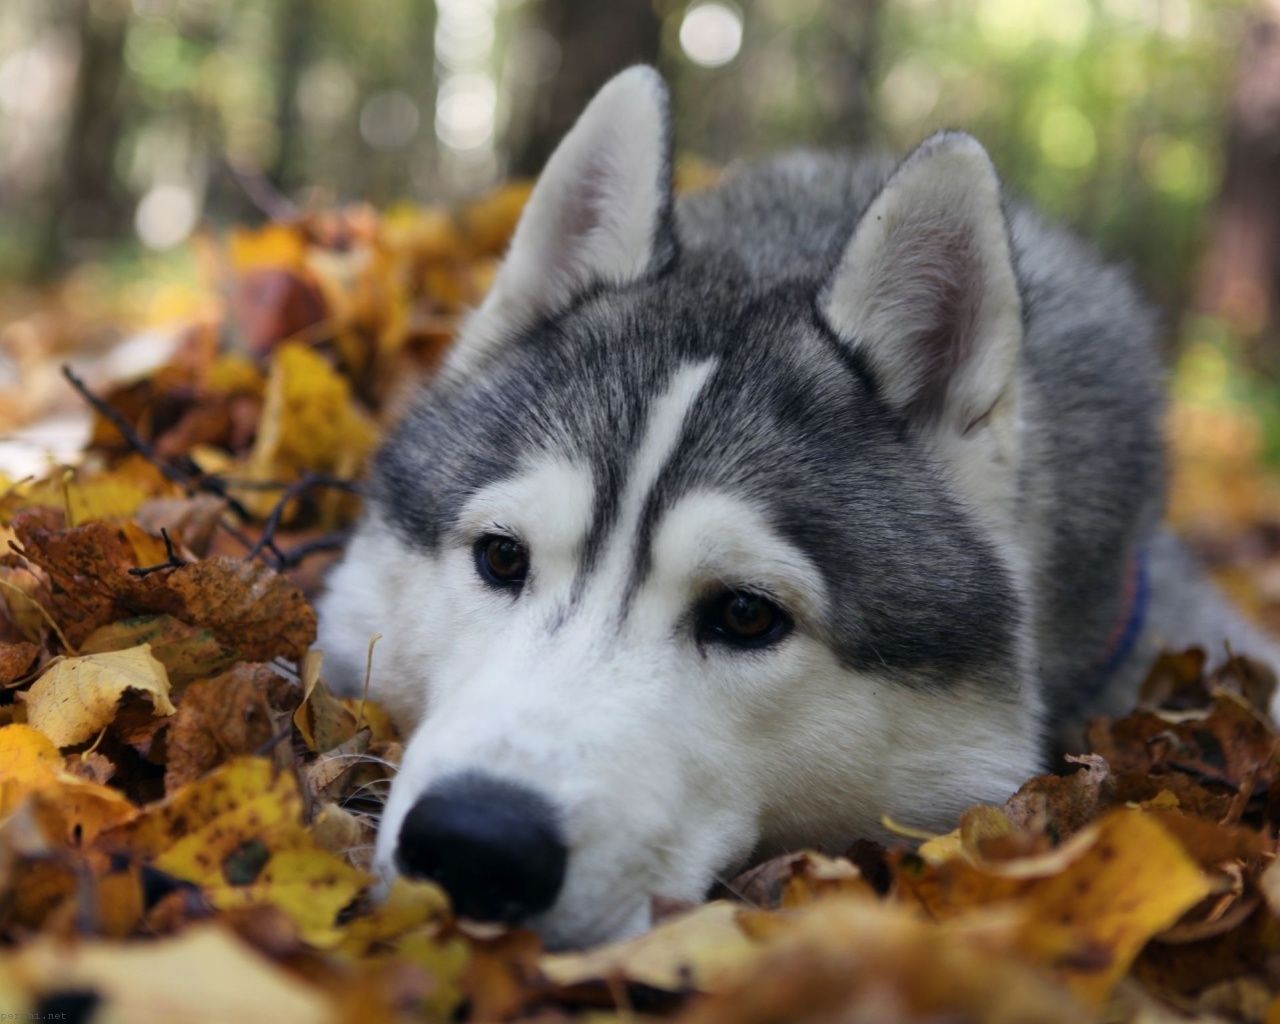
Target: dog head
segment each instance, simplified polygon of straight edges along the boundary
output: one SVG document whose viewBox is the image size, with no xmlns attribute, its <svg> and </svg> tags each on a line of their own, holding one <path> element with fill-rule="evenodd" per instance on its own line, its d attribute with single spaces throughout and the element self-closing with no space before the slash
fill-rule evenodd
<svg viewBox="0 0 1280 1024">
<path fill-rule="evenodd" d="M 329 678 L 359 685 L 370 635 L 385 634 L 374 661 L 372 692 L 407 728 L 406 754 L 386 807 L 376 855 L 379 868 L 439 879 L 464 915 L 530 922 L 555 946 L 586 944 L 644 929 L 652 896 L 700 899 L 716 878 L 753 857 L 804 843 L 829 847 L 881 831 L 882 817 L 942 830 L 970 803 L 1004 798 L 1037 764 L 1040 700 L 1031 682 L 1026 553 L 1018 522 L 1020 308 L 997 182 L 985 152 L 967 135 L 937 135 L 893 171 L 853 172 L 846 163 L 809 157 L 674 206 L 666 90 L 652 70 L 635 68 L 605 86 L 555 153 L 533 192 L 489 296 L 465 326 L 448 364 L 376 457 L 368 513 L 320 608 Z"/>
</svg>

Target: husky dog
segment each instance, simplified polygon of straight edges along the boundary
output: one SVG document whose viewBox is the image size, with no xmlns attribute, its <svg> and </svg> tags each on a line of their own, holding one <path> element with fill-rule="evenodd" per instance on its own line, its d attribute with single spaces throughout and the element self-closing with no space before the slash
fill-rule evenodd
<svg viewBox="0 0 1280 1024">
<path fill-rule="evenodd" d="M 1149 659 L 1165 642 L 1273 653 L 1197 575 L 1161 524 L 1163 379 L 1155 319 L 1123 274 L 1004 196 L 986 151 L 965 133 L 935 134 L 899 165 L 799 153 L 733 171 L 720 188 L 673 201 L 667 92 L 655 71 L 633 67 L 605 85 L 554 154 L 532 194 L 490 294 L 463 329 L 446 366 L 384 445 L 373 466 L 367 514 L 320 606 L 328 679 L 358 690 L 371 635 L 379 633 L 371 691 L 404 727 L 408 745 L 386 807 L 375 858 L 380 871 L 438 879 L 464 916 L 530 923 L 554 947 L 590 944 L 645 929 L 653 895 L 691 900 L 751 858 L 806 845 L 838 850 L 854 837 L 882 835 L 883 815 L 918 828 L 946 831 L 964 807 L 1006 799 L 1088 715 L 1125 710 Z"/>
</svg>

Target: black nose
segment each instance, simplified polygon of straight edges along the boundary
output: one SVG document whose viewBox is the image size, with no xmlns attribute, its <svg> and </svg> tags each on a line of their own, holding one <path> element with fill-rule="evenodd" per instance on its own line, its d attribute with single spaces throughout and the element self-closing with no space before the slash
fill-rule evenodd
<svg viewBox="0 0 1280 1024">
<path fill-rule="evenodd" d="M 567 854 L 554 810 L 541 795 L 522 787 L 477 775 L 465 775 L 438 784 L 417 800 L 406 816 L 398 838 L 397 859 L 401 872 L 409 876 L 435 880 L 448 892 L 457 915 L 479 920 L 514 922 L 548 909 L 555 902 L 565 875 Z"/>
</svg>

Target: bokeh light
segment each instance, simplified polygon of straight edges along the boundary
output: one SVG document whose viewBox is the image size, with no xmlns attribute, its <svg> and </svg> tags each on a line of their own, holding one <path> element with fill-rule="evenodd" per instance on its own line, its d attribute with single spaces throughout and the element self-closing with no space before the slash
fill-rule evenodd
<svg viewBox="0 0 1280 1024">
<path fill-rule="evenodd" d="M 149 248 L 156 250 L 167 250 L 179 245 L 188 238 L 198 222 L 199 210 L 193 190 L 186 186 L 166 184 L 155 186 L 147 192 L 137 206 L 134 221 L 136 233 L 140 241 Z"/>
<path fill-rule="evenodd" d="M 704 67 L 720 67 L 732 61 L 741 50 L 743 35 L 743 20 L 741 12 L 735 7 L 717 0 L 692 4 L 680 24 L 679 39 L 681 47 L 688 59 Z"/>
</svg>

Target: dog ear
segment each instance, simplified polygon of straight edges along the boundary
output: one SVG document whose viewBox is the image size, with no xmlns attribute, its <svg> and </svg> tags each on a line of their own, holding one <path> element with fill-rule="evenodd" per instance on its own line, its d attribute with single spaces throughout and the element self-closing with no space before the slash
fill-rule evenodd
<svg viewBox="0 0 1280 1024">
<path fill-rule="evenodd" d="M 672 146 L 667 89 L 654 69 L 638 65 L 619 74 L 603 86 L 550 157 L 530 196 L 488 297 L 465 328 L 451 359 L 473 367 L 520 331 L 561 311 L 592 285 L 627 283 L 663 267 L 675 254 L 671 188 Z"/>
<path fill-rule="evenodd" d="M 1017 408 L 1017 370 L 1022 338 L 1021 307 L 997 176 L 985 151 L 975 139 L 963 133 L 941 133 L 926 140 L 894 173 L 860 221 L 819 304 L 830 327 L 862 357 L 884 396 L 913 429 L 939 428 L 965 437 Z"/>
</svg>

